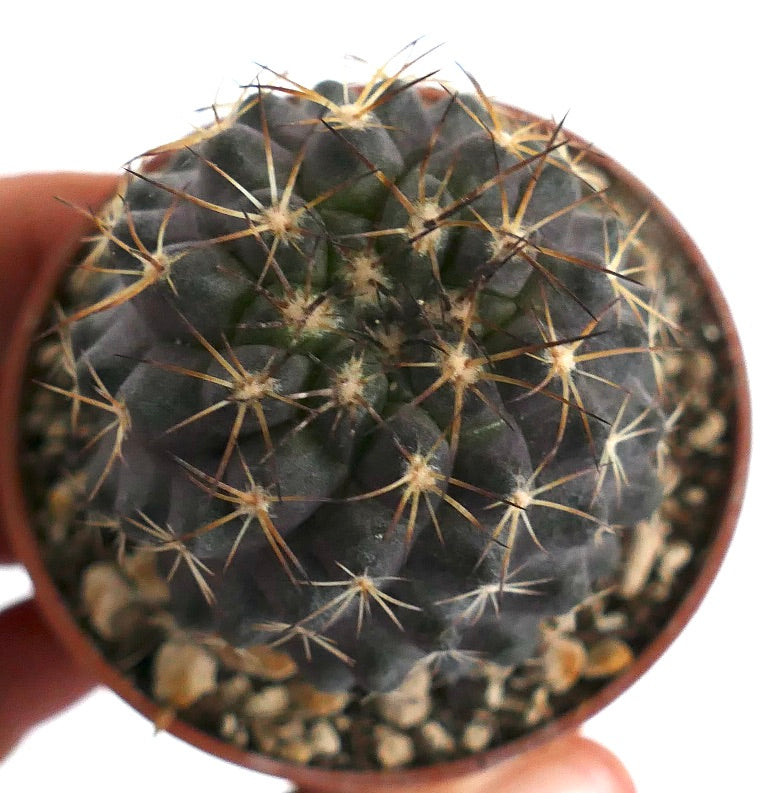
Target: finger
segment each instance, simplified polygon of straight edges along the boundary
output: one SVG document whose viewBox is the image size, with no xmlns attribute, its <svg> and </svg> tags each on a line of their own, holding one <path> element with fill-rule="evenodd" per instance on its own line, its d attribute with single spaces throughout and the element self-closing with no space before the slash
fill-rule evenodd
<svg viewBox="0 0 775 793">
<path fill-rule="evenodd" d="M 51 632 L 31 600 L 0 613 L 0 728 L 0 759 L 6 756 L 29 729 L 74 702 L 94 687 L 95 681 L 83 670 L 76 665 Z"/>
<path fill-rule="evenodd" d="M 0 565 L 13 563 L 14 559 L 9 545 L 3 533 L 1 523 L 0 526 Z"/>
<path fill-rule="evenodd" d="M 544 746 L 474 775 L 434 782 L 427 782 L 404 785 L 386 781 L 383 786 L 373 787 L 374 793 L 623 793 L 635 793 L 633 782 L 619 760 L 602 746 L 577 734 L 571 734 L 561 737 Z M 335 788 L 303 787 L 296 793 L 314 793 Z M 350 793 L 351 787 L 340 787 L 335 790 Z"/>
<path fill-rule="evenodd" d="M 635 787 L 629 775 L 619 760 L 605 748 L 594 742 L 579 735 L 571 734 L 483 774 L 481 779 L 459 785 L 445 786 L 445 793 L 635 793 Z"/>
<path fill-rule="evenodd" d="M 80 237 L 89 230 L 89 220 L 56 198 L 60 198 L 82 207 L 98 208 L 116 186 L 118 176 L 100 174 L 57 173 L 53 174 L 31 174 L 0 179 L 0 276 L 2 283 L 0 294 L 0 339 L 4 338 L 13 325 L 20 303 L 38 268 L 53 257 L 64 258 L 73 252 Z"/>
</svg>

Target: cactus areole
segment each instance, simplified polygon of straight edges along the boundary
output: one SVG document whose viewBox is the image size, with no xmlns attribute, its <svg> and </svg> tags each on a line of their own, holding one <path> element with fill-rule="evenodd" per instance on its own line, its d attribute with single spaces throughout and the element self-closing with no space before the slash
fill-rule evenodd
<svg viewBox="0 0 775 793">
<path fill-rule="evenodd" d="M 580 657 L 579 675 L 595 678 L 591 658 L 557 638 L 562 615 L 573 614 L 613 590 L 622 601 L 652 574 L 633 559 L 660 518 L 667 494 L 676 488 L 670 438 L 688 410 L 679 392 L 687 330 L 679 287 L 680 251 L 667 255 L 654 241 L 668 232 L 640 198 L 628 200 L 615 176 L 559 125 L 527 120 L 489 100 L 476 83 L 468 95 L 417 85 L 397 72 L 355 88 L 328 80 L 309 90 L 276 77 L 252 89 L 224 118 L 175 143 L 160 147 L 128 169 L 114 198 L 97 213 L 78 207 L 94 228 L 60 290 L 34 348 L 26 435 L 37 456 L 38 483 L 28 489 L 57 529 L 43 532 L 54 547 L 86 532 L 101 549 L 93 558 L 75 585 L 89 629 L 115 653 L 121 643 L 120 614 L 134 626 L 160 602 L 166 618 L 139 630 L 156 676 L 176 641 L 210 654 L 280 658 L 320 697 L 383 696 L 424 670 L 433 688 L 450 689 L 489 670 L 524 670 L 541 657 L 546 678 L 516 713 L 521 727 L 542 722 L 542 706 L 564 691 L 547 659 Z M 180 697 L 157 678 L 147 685 L 163 706 L 179 712 L 216 688 L 216 680 Z M 115 567 L 121 608 L 108 610 L 97 561 Z M 54 439 L 43 415 L 56 417 L 62 430 Z M 139 558 L 155 569 L 141 582 Z M 159 585 L 157 601 L 147 594 L 151 578 Z"/>
</svg>

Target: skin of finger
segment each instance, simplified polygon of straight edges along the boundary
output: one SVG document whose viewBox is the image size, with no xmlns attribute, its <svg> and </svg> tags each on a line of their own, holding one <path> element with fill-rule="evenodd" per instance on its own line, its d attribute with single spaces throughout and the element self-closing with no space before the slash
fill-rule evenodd
<svg viewBox="0 0 775 793">
<path fill-rule="evenodd" d="M 33 601 L 26 601 L 0 613 L 0 759 L 6 756 L 30 728 L 60 711 L 77 700 L 94 687 L 96 681 L 74 662 L 51 632 Z"/>
<path fill-rule="evenodd" d="M 474 785 L 460 787 L 444 786 L 445 793 L 636 793 L 633 782 L 621 762 L 609 751 L 600 745 L 579 735 L 571 734 L 516 760 L 495 768 L 489 777 Z"/>
<path fill-rule="evenodd" d="M 8 543 L 3 534 L 2 525 L 0 522 L 0 566 L 6 564 L 12 564 L 14 560 Z"/>
<path fill-rule="evenodd" d="M 371 790 L 364 789 L 364 793 L 636 793 L 633 782 L 619 760 L 602 746 L 574 732 L 559 737 L 545 745 L 478 773 L 436 782 L 424 782 L 405 785 L 388 782 Z M 325 788 L 303 787 L 295 793 L 321 793 Z"/>
<path fill-rule="evenodd" d="M 0 178 L 0 284 L 0 357 L 26 292 L 40 266 L 54 259 L 64 259 L 73 253 L 81 238 L 89 229 L 89 220 L 66 203 L 88 209 L 97 209 L 115 188 L 118 176 L 108 174 L 62 173 L 29 174 Z M 0 525 L 0 565 L 12 562 L 11 549 Z"/>
</svg>

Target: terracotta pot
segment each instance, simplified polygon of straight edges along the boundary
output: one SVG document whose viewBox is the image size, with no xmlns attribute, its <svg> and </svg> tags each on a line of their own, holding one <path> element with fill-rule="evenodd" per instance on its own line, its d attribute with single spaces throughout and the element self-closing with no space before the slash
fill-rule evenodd
<svg viewBox="0 0 775 793">
<path fill-rule="evenodd" d="M 652 222 L 689 265 L 707 298 L 709 312 L 724 336 L 733 404 L 729 420 L 734 449 L 726 490 L 718 499 L 719 508 L 711 539 L 703 551 L 703 563 L 673 614 L 627 670 L 569 713 L 557 718 L 515 741 L 463 759 L 415 769 L 379 772 L 336 771 L 300 766 L 239 749 L 176 719 L 168 728 L 171 733 L 208 752 L 237 764 L 273 775 L 289 778 L 306 790 L 345 793 L 392 790 L 415 784 L 419 791 L 434 783 L 475 773 L 546 743 L 559 735 L 574 731 L 635 682 L 665 651 L 700 604 L 718 570 L 730 542 L 741 505 L 747 471 L 750 446 L 750 402 L 740 342 L 722 294 L 700 252 L 665 206 L 641 183 L 611 159 L 571 133 L 564 132 L 576 146 L 589 149 L 588 160 L 606 171 L 613 181 L 611 192 L 626 197 L 635 210 L 649 208 Z M 46 570 L 31 524 L 22 486 L 18 460 L 20 439 L 19 416 L 23 379 L 28 352 L 65 266 L 65 259 L 40 271 L 21 309 L 3 361 L 0 395 L 0 513 L 14 550 L 31 575 L 41 610 L 57 635 L 99 681 L 108 686 L 149 719 L 155 719 L 162 710 L 105 661 L 98 650 L 79 627 Z M 519 120 L 536 121 L 535 117 L 513 108 L 500 108 Z"/>
</svg>

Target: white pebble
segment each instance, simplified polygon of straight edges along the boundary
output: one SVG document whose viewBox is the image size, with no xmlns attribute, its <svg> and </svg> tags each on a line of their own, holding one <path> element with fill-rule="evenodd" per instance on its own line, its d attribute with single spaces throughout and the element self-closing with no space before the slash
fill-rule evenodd
<svg viewBox="0 0 775 793">
<path fill-rule="evenodd" d="M 338 754 L 341 750 L 341 740 L 339 734 L 330 722 L 326 720 L 319 720 L 312 724 L 309 731 L 309 741 L 315 756 L 333 756 Z"/>
<path fill-rule="evenodd" d="M 161 646 L 154 659 L 153 682 L 154 698 L 177 708 L 186 708 L 204 695 L 216 689 L 217 660 L 198 644 L 175 641 L 169 641 Z"/>
<path fill-rule="evenodd" d="M 487 747 L 493 738 L 493 729 L 491 725 L 485 722 L 475 721 L 465 727 L 461 740 L 462 745 L 467 751 L 474 752 L 481 751 Z"/>
<path fill-rule="evenodd" d="M 376 743 L 375 748 L 377 759 L 381 766 L 385 768 L 396 768 L 409 764 L 414 758 L 414 746 L 412 740 L 406 735 L 384 725 L 376 725 L 374 735 Z"/>
<path fill-rule="evenodd" d="M 625 598 L 632 598 L 642 590 L 653 568 L 657 558 L 664 544 L 669 527 L 655 514 L 651 519 L 638 522 L 634 530 L 633 542 L 626 560 L 620 588 L 621 595 Z"/>
<path fill-rule="evenodd" d="M 415 668 L 400 687 L 393 691 L 376 697 L 377 710 L 385 721 L 403 729 L 415 726 L 423 722 L 429 713 L 431 708 L 430 688 L 431 678 L 430 670 L 425 666 Z"/>
<path fill-rule="evenodd" d="M 664 551 L 658 565 L 657 574 L 660 580 L 667 584 L 671 584 L 676 575 L 690 560 L 693 554 L 692 546 L 686 541 L 676 541 L 670 543 Z"/>
<path fill-rule="evenodd" d="M 549 639 L 547 648 L 543 657 L 543 670 L 546 681 L 551 690 L 556 693 L 563 693 L 569 690 L 579 678 L 586 662 L 586 649 L 580 641 L 559 635 L 555 635 Z"/>
<path fill-rule="evenodd" d="M 106 562 L 98 562 L 91 565 L 83 575 L 81 586 L 81 598 L 92 626 L 99 635 L 108 640 L 117 638 L 115 627 L 115 616 L 133 601 L 132 589 L 115 566 Z"/>
<path fill-rule="evenodd" d="M 455 746 L 454 739 L 447 729 L 439 721 L 432 721 L 424 723 L 420 729 L 420 735 L 430 751 L 436 753 L 451 753 Z"/>
<path fill-rule="evenodd" d="M 688 439 L 689 445 L 696 450 L 705 451 L 712 451 L 723 435 L 726 429 L 726 419 L 723 413 L 717 409 L 708 410 L 702 423 L 688 434 Z"/>
<path fill-rule="evenodd" d="M 290 703 L 289 692 L 285 686 L 276 685 L 266 687 L 249 697 L 245 703 L 243 711 L 248 718 L 269 719 L 275 718 L 288 710 Z"/>
</svg>

